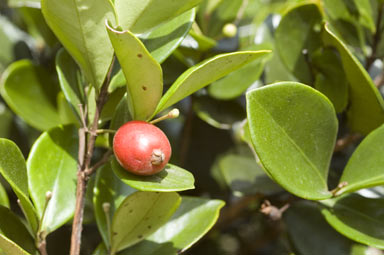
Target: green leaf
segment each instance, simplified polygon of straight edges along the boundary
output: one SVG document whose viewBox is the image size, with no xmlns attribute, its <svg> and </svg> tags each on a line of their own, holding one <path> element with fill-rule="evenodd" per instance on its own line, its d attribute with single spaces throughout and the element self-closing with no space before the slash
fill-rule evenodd
<svg viewBox="0 0 384 255">
<path fill-rule="evenodd" d="M 127 171 L 121 167 L 119 163 L 114 158 L 111 163 L 111 166 L 116 175 L 125 183 L 130 186 L 138 190 L 145 191 L 156 191 L 160 192 L 181 191 L 185 190 L 194 189 L 194 179 L 193 175 L 189 172 L 181 168 L 174 165 L 168 164 L 166 166 L 162 171 L 154 175 L 148 176 L 141 176 L 132 174 Z"/>
<path fill-rule="evenodd" d="M 363 134 L 367 134 L 379 126 L 384 122 L 384 102 L 382 97 L 372 81 L 369 75 L 354 55 L 349 51 L 344 43 L 331 31 L 327 25 L 325 25 L 322 35 L 323 41 L 327 45 L 336 47 L 340 54 L 343 66 L 349 85 L 349 104 L 347 112 L 348 123 L 352 131 L 359 132 Z"/>
<path fill-rule="evenodd" d="M 179 45 L 188 33 L 191 27 L 194 20 L 196 11 L 193 9 L 178 16 L 166 23 L 161 25 L 148 33 L 140 36 L 144 44 L 153 57 L 157 62 L 162 63 Z"/>
<path fill-rule="evenodd" d="M 92 255 L 103 255 L 108 254 L 108 251 L 104 243 L 102 243 L 104 242 L 100 243 L 92 253 Z"/>
<path fill-rule="evenodd" d="M 341 63 L 340 58 L 333 49 L 325 48 L 321 50 L 314 53 L 312 57 L 312 63 L 313 67 L 318 73 L 316 74 L 314 87 L 328 97 L 333 104 L 336 111 L 338 113 L 342 112 L 347 106 L 348 102 L 348 83 Z"/>
<path fill-rule="evenodd" d="M 211 96 L 217 99 L 224 100 L 229 100 L 238 97 L 244 93 L 248 87 L 249 87 L 258 80 L 264 68 L 264 63 L 263 58 L 256 60 L 233 72 L 221 79 L 212 83 L 208 88 L 208 91 Z"/>
<path fill-rule="evenodd" d="M 106 76 L 113 57 L 113 49 L 108 37 L 104 24 L 106 20 L 115 22 L 115 11 L 112 4 L 109 0 L 86 0 L 80 1 L 42 0 L 41 5 L 43 14 L 49 26 L 66 49 L 80 66 L 88 82 L 92 84 L 96 89 L 100 88 Z"/>
<path fill-rule="evenodd" d="M 41 6 L 40 2 L 42 1 L 40 0 L 8 0 L 8 6 L 12 8 L 27 7 L 36 8 L 40 8 Z"/>
<path fill-rule="evenodd" d="M 142 1 L 128 0 L 115 0 L 115 4 L 118 15 L 119 24 L 125 29 L 128 29 L 134 33 L 143 33 L 161 24 L 174 18 L 196 6 L 202 0 L 180 0 L 176 1 L 170 0 L 146 0 Z"/>
<path fill-rule="evenodd" d="M 337 0 L 324 0 L 324 5 L 326 9 L 327 13 L 331 18 L 333 20 L 342 20 L 345 22 L 350 22 L 355 25 L 358 24 L 362 25 L 369 29 L 372 33 L 376 30 L 376 26 L 373 17 L 374 17 L 371 2 L 368 0 L 351 0 L 347 1 Z"/>
<path fill-rule="evenodd" d="M 73 216 L 75 205 L 76 196 L 77 170 L 77 156 L 78 144 L 77 129 L 72 126 L 56 127 L 42 134 L 36 141 L 32 147 L 27 162 L 30 194 L 35 205 L 40 219 L 44 216 L 40 229 L 47 234 L 55 230 L 64 224 Z M 48 191 L 52 192 L 52 196 L 46 208 L 46 194 Z"/>
<path fill-rule="evenodd" d="M 84 95 L 83 89 L 80 82 L 80 73 L 76 63 L 68 53 L 64 49 L 60 49 L 56 56 L 56 71 L 57 71 L 61 89 L 64 93 L 65 97 L 71 104 L 73 108 L 77 113 L 79 117 L 80 115 L 79 104 L 84 104 Z"/>
<path fill-rule="evenodd" d="M 180 206 L 169 221 L 154 233 L 138 244 L 122 252 L 121 255 L 138 254 L 154 255 L 161 254 L 165 254 L 169 255 L 174 254 L 180 254 L 189 248 L 208 232 L 212 227 L 218 218 L 220 209 L 224 206 L 224 202 L 220 200 L 213 200 L 191 197 L 182 197 L 182 201 Z"/>
<path fill-rule="evenodd" d="M 29 253 L 24 250 L 19 246 L 11 240 L 1 234 L 0 235 L 0 253 L 2 254 L 9 255 L 7 254 L 16 255 L 30 255 L 30 253 Z"/>
<path fill-rule="evenodd" d="M 33 231 L 33 232 L 37 231 L 38 223 L 35 210 L 30 200 L 29 201 L 28 183 L 27 170 L 24 158 L 20 150 L 15 143 L 9 140 L 0 138 L 0 171 L 5 180 L 8 182 L 19 199 L 25 215 Z"/>
<path fill-rule="evenodd" d="M 127 196 L 135 192 L 135 190 L 121 181 L 113 172 L 109 164 L 105 164 L 102 168 L 98 169 L 96 179 L 95 186 L 93 190 L 94 194 L 93 199 L 94 211 L 98 228 L 101 235 L 105 244 L 109 247 L 111 238 L 109 234 L 108 225 L 106 217 L 112 218 L 116 210 Z M 103 203 L 108 203 L 110 206 L 108 216 L 103 208 Z"/>
<path fill-rule="evenodd" d="M 15 62 L 8 67 L 3 76 L 0 89 L 1 94 L 11 109 L 33 127 L 40 130 L 47 130 L 61 123 L 60 118 L 55 105 L 56 95 L 55 87 L 56 83 L 49 74 L 41 67 L 35 66 L 28 60 L 22 60 Z"/>
<path fill-rule="evenodd" d="M 340 234 L 328 225 L 326 221 L 322 215 L 318 206 L 312 203 L 306 202 L 299 202 L 293 204 L 283 215 L 283 219 L 287 226 L 287 230 L 291 241 L 298 254 L 324 255 L 325 254 L 350 255 L 363 255 L 368 254 L 368 247 L 355 243 Z"/>
<path fill-rule="evenodd" d="M 132 120 L 132 118 L 130 115 L 127 96 L 126 94 L 120 101 L 115 110 L 115 112 L 112 118 L 110 126 L 110 129 L 115 130 L 116 130 L 120 127 L 125 123 Z"/>
<path fill-rule="evenodd" d="M 349 238 L 357 242 L 361 243 L 381 249 L 384 249 L 384 232 L 382 231 L 384 228 L 384 212 L 382 209 L 384 206 L 384 198 L 374 199 L 366 198 L 356 194 L 350 194 L 342 197 L 321 201 L 329 208 L 325 208 L 321 211 L 329 224 L 339 232 Z"/>
<path fill-rule="evenodd" d="M 308 86 L 299 83 L 289 82 L 283 82 L 267 86 L 248 92 L 246 96 L 249 127 L 254 148 L 267 172 L 274 178 L 276 182 L 295 195 L 307 199 L 325 199 L 331 196 L 327 186 L 327 178 L 330 161 L 335 143 L 338 123 L 333 106 L 327 98 L 317 91 Z"/>
<path fill-rule="evenodd" d="M 218 161 L 218 165 L 226 183 L 236 195 L 246 195 L 253 194 L 257 193 L 268 194 L 274 193 L 282 189 L 268 177 L 265 173 L 260 165 L 256 161 L 254 158 L 248 156 L 233 154 L 228 154 L 221 157 Z"/>
<path fill-rule="evenodd" d="M 115 254 L 116 251 L 119 251 L 141 241 L 148 236 L 156 231 L 160 227 L 165 224 L 180 205 L 181 199 L 177 193 L 173 192 L 160 193 L 158 192 L 136 192 L 126 198 L 117 210 L 112 221 L 112 229 L 111 254 Z"/>
<path fill-rule="evenodd" d="M 145 120 L 152 115 L 161 97 L 163 89 L 162 72 L 160 64 L 155 61 L 140 40 L 135 35 L 128 31 L 118 31 L 107 25 L 108 32 L 109 36 L 126 79 L 127 87 L 127 92 L 130 112 L 133 119 L 141 120 Z"/>
<path fill-rule="evenodd" d="M 28 231 L 28 230 L 21 220 L 9 209 L 0 205 L 0 231 L 2 236 L 8 238 L 13 242 L 19 246 L 26 251 L 32 254 L 36 253 L 35 243 L 34 240 Z M 0 241 L 0 249 L 6 249 L 6 246 L 2 246 Z"/>
<path fill-rule="evenodd" d="M 9 198 L 8 197 L 7 192 L 3 185 L 0 184 L 0 205 L 4 206 L 5 207 L 10 208 Z"/>
<path fill-rule="evenodd" d="M 384 161 L 383 157 L 384 149 L 383 145 L 384 141 L 384 124 L 382 126 L 371 132 L 359 145 L 349 160 L 343 172 L 340 182 L 345 182 L 348 184 L 338 192 L 340 194 L 346 192 L 351 192 L 360 189 L 384 184 L 384 173 L 383 169 Z"/>
<path fill-rule="evenodd" d="M 195 92 L 203 87 L 240 68 L 244 65 L 271 52 L 265 49 L 264 51 L 242 51 L 225 54 L 221 54 L 206 60 L 197 65 L 190 68 L 183 73 L 172 85 L 160 101 L 155 112 L 158 113 L 163 110 Z"/>
<path fill-rule="evenodd" d="M 118 88 L 116 89 L 108 95 L 108 99 L 103 108 L 102 111 L 100 118 L 103 123 L 112 119 L 116 112 L 116 110 L 122 99 L 127 100 L 124 96 L 125 96 L 126 92 L 126 88 L 124 87 L 122 88 Z"/>
<path fill-rule="evenodd" d="M 322 17 L 318 5 L 313 3 L 304 3 L 299 4 L 284 15 L 275 33 L 276 43 L 276 48 L 282 61 L 290 72 L 291 72 L 302 82 L 308 84 L 312 84 L 311 70 L 308 62 L 311 54 L 318 48 L 321 46 L 321 40 L 320 36 Z M 307 51 L 307 57 L 303 54 L 303 50 Z"/>
<path fill-rule="evenodd" d="M 243 120 L 246 116 L 245 111 L 241 104 L 235 101 L 218 101 L 213 99 L 209 97 L 201 97 L 203 96 L 194 98 L 193 103 L 193 108 L 199 118 L 206 122 L 212 126 L 221 129 L 230 130 L 235 123 Z"/>
</svg>

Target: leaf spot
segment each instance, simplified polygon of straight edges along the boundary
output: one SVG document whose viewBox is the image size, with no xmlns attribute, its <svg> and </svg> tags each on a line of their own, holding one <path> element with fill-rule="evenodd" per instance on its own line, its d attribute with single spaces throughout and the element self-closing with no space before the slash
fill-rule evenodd
<svg viewBox="0 0 384 255">
<path fill-rule="evenodd" d="M 150 229 L 152 228 L 151 225 L 148 225 L 147 228 Z"/>
<path fill-rule="evenodd" d="M 138 53 L 140 54 L 137 54 L 137 57 L 142 58 L 142 54 Z"/>
<path fill-rule="evenodd" d="M 147 87 L 146 86 L 142 86 L 142 88 L 145 92 L 147 89 Z"/>
<path fill-rule="evenodd" d="M 144 236 L 142 235 L 139 235 L 137 236 L 139 240 L 140 239 Z"/>
<path fill-rule="evenodd" d="M 118 233 L 117 232 L 113 232 L 113 235 L 117 235 Z"/>
</svg>

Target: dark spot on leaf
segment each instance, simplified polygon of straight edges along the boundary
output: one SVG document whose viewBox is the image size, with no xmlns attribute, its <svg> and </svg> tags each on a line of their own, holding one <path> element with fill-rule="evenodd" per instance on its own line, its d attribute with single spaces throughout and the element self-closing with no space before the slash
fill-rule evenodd
<svg viewBox="0 0 384 255">
<path fill-rule="evenodd" d="M 117 235 L 118 233 L 117 232 L 113 232 L 113 235 Z"/>
<path fill-rule="evenodd" d="M 147 89 L 147 87 L 146 86 L 142 86 L 142 88 L 145 92 Z"/>
<path fill-rule="evenodd" d="M 132 208 L 130 211 L 129 209 L 129 213 L 132 213 L 133 212 Z"/>
<path fill-rule="evenodd" d="M 139 238 L 137 239 L 140 239 L 144 236 L 141 235 L 136 236 Z"/>
<path fill-rule="evenodd" d="M 159 194 L 159 192 L 156 192 L 156 194 Z"/>
<path fill-rule="evenodd" d="M 140 54 L 137 54 L 137 57 L 142 58 L 142 54 L 138 53 Z"/>
<path fill-rule="evenodd" d="M 144 220 L 149 220 L 149 217 L 145 217 Z"/>
<path fill-rule="evenodd" d="M 151 229 L 151 225 L 148 225 L 147 228 L 150 229 Z"/>
</svg>

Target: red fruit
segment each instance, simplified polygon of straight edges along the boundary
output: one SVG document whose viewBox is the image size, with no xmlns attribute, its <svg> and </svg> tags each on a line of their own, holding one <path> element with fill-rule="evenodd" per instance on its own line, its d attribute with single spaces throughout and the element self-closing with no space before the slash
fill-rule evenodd
<svg viewBox="0 0 384 255">
<path fill-rule="evenodd" d="M 123 168 L 132 173 L 139 175 L 152 175 L 158 173 L 165 167 L 169 160 L 171 155 L 171 147 L 168 139 L 164 133 L 158 128 L 152 124 L 142 121 L 131 121 L 126 123 L 118 129 L 114 137 L 113 144 L 114 153 L 117 160 Z"/>
</svg>

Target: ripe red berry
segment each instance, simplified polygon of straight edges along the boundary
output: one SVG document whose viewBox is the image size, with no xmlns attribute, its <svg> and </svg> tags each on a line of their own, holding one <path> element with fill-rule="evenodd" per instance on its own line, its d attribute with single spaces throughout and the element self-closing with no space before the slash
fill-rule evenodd
<svg viewBox="0 0 384 255">
<path fill-rule="evenodd" d="M 132 173 L 139 175 L 152 175 L 157 173 L 163 169 L 169 161 L 171 154 L 171 147 L 168 139 L 164 133 L 157 127 L 152 124 L 142 121 L 131 121 L 126 123 L 118 129 L 114 137 L 113 144 L 114 153 L 117 160 L 123 168 Z"/>
</svg>

